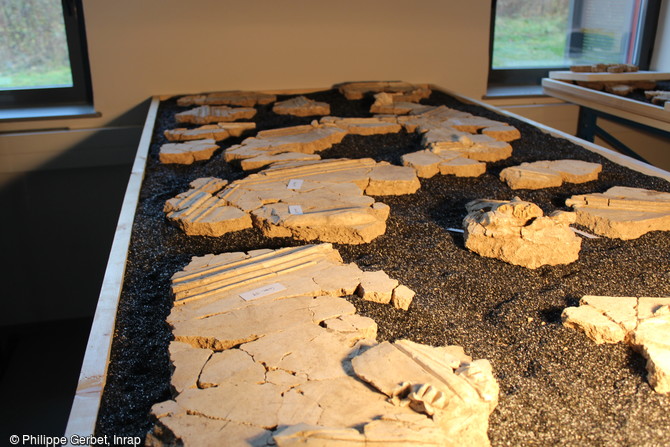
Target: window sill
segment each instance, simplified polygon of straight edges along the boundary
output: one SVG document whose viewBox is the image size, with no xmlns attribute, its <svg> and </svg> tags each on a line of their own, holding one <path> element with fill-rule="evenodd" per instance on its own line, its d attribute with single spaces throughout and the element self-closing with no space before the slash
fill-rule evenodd
<svg viewBox="0 0 670 447">
<path fill-rule="evenodd" d="M 509 85 L 501 86 L 489 85 L 483 100 L 492 99 L 518 98 L 537 97 L 547 97 L 544 93 L 541 85 Z"/>
<path fill-rule="evenodd" d="M 53 106 L 28 108 L 0 109 L 0 122 L 23 121 L 33 120 L 54 119 L 92 118 L 101 116 L 101 113 L 96 111 L 92 105 L 76 105 L 74 106 Z"/>
</svg>

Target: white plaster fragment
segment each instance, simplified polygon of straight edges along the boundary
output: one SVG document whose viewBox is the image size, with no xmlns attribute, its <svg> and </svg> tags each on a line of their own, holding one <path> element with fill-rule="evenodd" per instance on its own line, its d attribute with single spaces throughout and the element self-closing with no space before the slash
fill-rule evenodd
<svg viewBox="0 0 670 447">
<path fill-rule="evenodd" d="M 668 310 L 670 303 L 670 297 L 619 297 L 585 296 L 580 301 L 580 306 L 565 308 L 562 314 L 563 325 L 585 332 L 588 337 L 597 343 L 610 343 L 625 342 L 641 353 L 647 360 L 647 380 L 657 393 L 670 393 L 670 314 Z"/>
<path fill-rule="evenodd" d="M 612 238 L 627 239 L 635 239 L 651 231 L 670 231 L 670 193 L 629 187 L 616 186 L 609 189 L 605 192 L 573 196 L 565 202 L 576 211 L 577 223 L 586 227 L 593 233 Z"/>
</svg>

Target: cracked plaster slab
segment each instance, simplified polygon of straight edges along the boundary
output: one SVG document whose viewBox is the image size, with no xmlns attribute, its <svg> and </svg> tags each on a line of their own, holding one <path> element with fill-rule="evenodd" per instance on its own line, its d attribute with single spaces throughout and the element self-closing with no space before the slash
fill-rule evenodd
<svg viewBox="0 0 670 447">
<path fill-rule="evenodd" d="M 211 106 L 204 105 L 187 111 L 178 113 L 174 115 L 177 123 L 206 124 L 220 122 L 228 122 L 243 119 L 250 119 L 254 117 L 256 113 L 255 108 L 245 107 Z"/>
<path fill-rule="evenodd" d="M 412 111 L 407 116 L 377 115 L 378 120 L 401 124 L 408 132 L 416 132 L 422 135 L 422 144 L 425 149 L 417 152 L 406 154 L 402 157 L 403 164 L 415 169 L 419 177 L 430 178 L 438 173 L 463 177 L 475 177 L 483 174 L 486 170 L 486 162 L 494 162 L 508 158 L 512 155 L 513 147 L 508 143 L 521 137 L 516 128 L 508 124 L 479 117 L 443 106 L 436 107 L 423 106 Z"/>
<path fill-rule="evenodd" d="M 154 426 L 146 438 L 145 447 L 162 447 L 168 445 L 174 445 L 179 439 L 179 445 L 203 447 L 239 446 L 258 447 L 266 447 L 274 445 L 271 432 L 256 426 L 237 423 L 227 420 L 214 419 L 200 415 L 188 414 L 183 410 L 177 413 L 172 413 L 158 417 Z M 159 410 L 160 407 L 155 406 L 154 410 Z"/>
<path fill-rule="evenodd" d="M 206 388 L 215 387 L 227 382 L 241 382 L 262 383 L 266 381 L 266 370 L 264 366 L 256 361 L 247 353 L 240 349 L 230 349 L 222 352 L 216 352 L 211 355 L 201 369 L 197 382 L 197 388 Z M 197 351 L 209 351 L 205 349 L 191 348 Z M 178 366 L 174 371 L 178 371 Z"/>
<path fill-rule="evenodd" d="M 195 348 L 188 344 L 177 341 L 172 341 L 169 346 L 170 360 L 173 366 L 173 372 L 171 380 L 173 391 L 177 394 L 189 388 L 197 388 L 199 384 L 199 377 L 204 366 L 208 361 L 214 352 L 207 349 L 201 349 Z"/>
<path fill-rule="evenodd" d="M 371 82 L 349 82 L 336 85 L 340 92 L 349 100 L 355 100 L 362 99 L 368 93 L 399 93 L 403 95 L 406 101 L 417 102 L 421 99 L 428 98 L 431 93 L 430 87 L 426 84 L 412 84 L 400 81 L 373 81 Z"/>
<path fill-rule="evenodd" d="M 181 128 L 169 129 L 164 131 L 164 135 L 168 141 L 175 141 L 173 142 L 207 139 L 211 139 L 217 141 L 221 141 L 231 137 L 240 137 L 245 131 L 256 129 L 256 124 L 252 122 L 241 122 L 239 123 L 220 123 L 204 125 L 195 129 Z"/>
<path fill-rule="evenodd" d="M 168 320 L 176 339 L 170 346 L 175 398 L 153 406 L 152 414 L 156 421 L 146 443 L 153 446 L 178 443 L 185 445 L 215 445 L 219 442 L 247 445 L 330 445 L 340 439 L 350 439 L 374 445 L 450 445 L 448 439 L 468 439 L 472 445 L 489 445 L 485 435 L 488 416 L 497 401 L 497 388 L 485 361 L 473 361 L 457 346 L 434 348 L 401 340 L 394 344 L 434 375 L 430 379 L 450 383 L 458 379 L 476 387 L 476 392 L 485 403 L 477 415 L 469 409 L 460 410 L 460 400 L 451 402 L 448 413 L 440 415 L 445 406 L 433 408 L 431 416 L 396 393 L 390 400 L 385 386 L 379 393 L 360 379 L 376 384 L 378 379 L 370 379 L 368 358 L 373 357 L 376 371 L 393 358 L 378 357 L 380 345 L 375 342 L 376 324 L 372 319 L 356 315 L 352 304 L 331 294 L 351 294 L 365 274 L 354 264 L 343 265 L 338 252 L 327 244 L 273 250 L 258 250 L 197 257 L 180 272 L 173 275 L 174 308 Z M 386 370 L 395 385 L 418 384 L 417 374 L 404 376 L 404 368 Z M 231 333 L 230 339 L 241 340 L 253 333 L 254 341 L 227 346 L 211 343 L 212 338 Z M 462 418 L 467 412 L 469 432 L 464 433 Z M 257 290 L 266 291 L 247 300 L 242 297 Z M 353 361 L 360 364 L 365 373 L 354 372 Z M 312 296 L 294 296 L 312 287 Z"/>
<path fill-rule="evenodd" d="M 179 321 L 173 321 L 172 326 L 175 339 L 192 345 L 217 351 L 225 350 L 243 343 L 261 339 L 267 339 L 272 333 L 281 332 L 302 325 L 306 322 L 317 324 L 321 321 L 314 321 L 315 312 L 319 312 L 319 305 L 331 306 L 330 301 L 343 301 L 342 305 L 346 310 L 348 302 L 334 297 L 321 297 L 317 299 L 310 296 L 284 298 L 266 306 L 260 305 L 255 303 L 222 313 L 191 320 Z M 271 315 L 267 313 L 269 308 L 273 311 Z M 286 280 L 296 279 L 290 277 Z M 349 312 L 354 313 L 352 308 Z"/>
<path fill-rule="evenodd" d="M 370 113 L 378 114 L 404 115 L 413 112 L 422 111 L 426 109 L 426 105 L 422 105 L 412 101 L 411 99 L 400 93 L 390 93 L 382 92 L 374 95 L 375 100 L 370 109 Z"/>
<path fill-rule="evenodd" d="M 319 160 L 322 158 L 317 154 L 308 154 L 297 152 L 282 152 L 284 153 L 272 154 L 263 154 L 250 158 L 242 159 L 240 163 L 242 170 L 247 171 L 258 170 L 273 164 L 278 163 L 301 161 L 308 161 Z"/>
<path fill-rule="evenodd" d="M 270 370 L 283 370 L 295 375 L 304 376 L 313 381 L 320 381 L 344 377 L 348 375 L 346 367 L 348 360 L 359 352 L 354 346 L 358 340 L 365 339 L 365 332 L 351 331 L 347 327 L 345 333 L 333 328 L 328 329 L 315 324 L 308 324 L 298 330 L 281 330 L 240 346 L 240 349 L 246 352 Z M 309 320 L 303 317 L 303 321 Z"/>
<path fill-rule="evenodd" d="M 352 366 L 357 375 L 393 400 L 407 405 L 418 413 L 430 415 L 446 434 L 460 441 L 462 445 L 481 445 L 488 442 L 486 432 L 488 424 L 488 415 L 495 409 L 498 399 L 498 386 L 493 375 L 490 363 L 486 360 L 473 361 L 465 355 L 459 355 L 460 347 L 448 347 L 436 348 L 419 344 L 406 340 L 400 340 L 393 343 L 383 342 L 352 359 Z"/>
<path fill-rule="evenodd" d="M 310 446 L 314 447 L 327 445 L 355 447 L 374 446 L 396 446 L 400 447 L 429 446 L 454 446 L 459 445 L 457 440 L 450 439 L 431 419 L 417 418 L 412 415 L 383 415 L 377 419 L 364 425 L 362 433 L 354 429 L 327 427 L 303 423 L 285 428 L 275 434 L 274 439 L 279 447 Z"/>
<path fill-rule="evenodd" d="M 177 99 L 177 104 L 180 106 L 205 105 L 232 105 L 237 106 L 252 107 L 256 105 L 262 105 L 271 103 L 277 100 L 275 95 L 258 92 L 248 91 L 224 91 L 222 92 L 214 92 L 205 94 L 189 95 L 183 96 Z"/>
<path fill-rule="evenodd" d="M 391 301 L 394 289 L 399 285 L 398 281 L 390 278 L 384 271 L 375 271 L 373 272 L 363 272 L 357 294 L 366 300 L 384 304 L 390 303 Z"/>
<path fill-rule="evenodd" d="M 418 132 L 424 135 L 422 140 L 424 147 L 435 152 L 446 150 L 459 152 L 461 157 L 487 162 L 498 161 L 510 157 L 512 153 L 510 142 L 520 138 L 520 132 L 515 128 L 508 124 L 473 115 L 443 106 L 437 107 L 425 107 L 408 116 L 397 117 L 397 121 L 405 127 L 408 132 Z"/>
<path fill-rule="evenodd" d="M 282 115 L 290 115 L 302 117 L 321 115 L 330 115 L 330 106 L 328 103 L 315 101 L 302 96 L 298 96 L 287 100 L 275 103 L 272 109 L 274 113 Z"/>
<path fill-rule="evenodd" d="M 161 146 L 159 153 L 159 162 L 167 164 L 191 164 L 196 161 L 209 160 L 219 147 L 212 138 L 211 139 L 197 140 L 182 143 L 168 143 Z"/>
<path fill-rule="evenodd" d="M 425 178 L 430 178 L 439 173 L 443 175 L 453 175 L 459 177 L 477 177 L 485 173 L 486 169 L 486 163 L 462 157 L 460 152 L 444 150 L 435 152 L 430 150 L 423 150 L 406 154 L 401 157 L 403 165 L 411 167 L 416 171 L 418 177 Z"/>
<path fill-rule="evenodd" d="M 596 193 L 573 196 L 566 200 L 566 205 L 573 208 L 577 217 L 577 223 L 586 227 L 596 234 L 612 238 L 627 239 L 635 239 L 651 231 L 670 231 L 670 193 L 620 186 L 615 186 L 602 193 Z"/>
<path fill-rule="evenodd" d="M 486 168 L 484 162 L 493 162 L 509 158 L 513 149 L 509 142 L 521 137 L 518 130 L 509 125 L 451 109 L 444 106 L 436 107 L 410 103 L 412 108 L 401 112 L 411 116 L 397 116 L 398 110 L 377 110 L 377 112 L 394 113 L 368 118 L 354 118 L 322 117 L 320 124 L 315 121 L 307 125 L 261 131 L 256 137 L 248 138 L 238 145 L 232 146 L 224 151 L 224 159 L 228 162 L 239 161 L 244 170 L 255 170 L 274 163 L 289 160 L 304 160 L 312 157 L 297 154 L 314 154 L 340 142 L 347 134 L 368 135 L 398 132 L 403 127 L 409 132 L 423 133 L 422 144 L 429 153 L 435 155 L 430 163 L 425 150 L 404 155 L 404 164 L 415 169 L 420 177 L 428 178 L 439 172 L 445 175 L 454 175 L 464 177 L 474 177 L 483 174 Z M 385 98 L 394 107 L 401 103 L 394 102 L 399 94 L 378 93 L 379 99 Z"/>
<path fill-rule="evenodd" d="M 484 128 L 481 131 L 482 134 L 489 136 L 499 141 L 509 142 L 517 140 L 522 137 L 519 130 L 512 126 L 502 123 L 498 124 L 492 125 L 490 127 Z"/>
<path fill-rule="evenodd" d="M 581 246 L 581 240 L 568 226 L 575 221 L 574 213 L 558 211 L 546 216 L 537 205 L 515 198 L 509 201 L 476 200 L 467 204 L 468 215 L 463 220 L 465 247 L 482 256 L 496 258 L 509 263 L 533 269 L 546 265 L 568 264 L 577 260 Z"/>
<path fill-rule="evenodd" d="M 189 225 L 190 219 L 200 223 L 200 216 L 207 216 L 209 226 L 216 226 L 216 230 L 220 233 L 246 228 L 251 221 L 268 237 L 294 237 L 300 239 L 354 244 L 367 243 L 385 232 L 390 207 L 365 194 L 384 195 L 412 194 L 421 186 L 413 168 L 396 166 L 370 159 L 330 159 L 315 161 L 287 162 L 276 165 L 237 181 L 212 193 L 191 189 L 168 201 L 164 210 L 169 218 L 182 227 L 194 231 Z M 252 220 L 242 222 L 236 218 L 228 225 L 224 219 L 220 222 L 213 222 L 215 217 L 223 216 L 223 212 L 216 210 L 227 207 L 236 210 L 234 215 L 245 214 Z M 206 211 L 213 208 L 213 212 Z"/>
<path fill-rule="evenodd" d="M 374 135 L 400 132 L 404 127 L 396 122 L 384 120 L 377 117 L 365 118 L 344 118 L 328 116 L 320 119 L 321 124 L 331 124 L 336 126 L 345 130 L 350 134 L 355 135 Z"/>
<path fill-rule="evenodd" d="M 232 146 L 224 151 L 224 158 L 226 162 L 230 162 L 248 159 L 261 156 L 268 156 L 291 152 L 293 153 L 312 154 L 329 148 L 334 144 L 339 143 L 346 136 L 347 131 L 333 125 L 326 124 L 320 125 L 315 120 L 313 124 L 261 131 L 254 137 L 245 139 L 241 144 Z"/>
<path fill-rule="evenodd" d="M 173 275 L 172 288 L 175 298 L 175 305 L 167 321 L 174 327 L 186 321 L 203 321 L 219 316 L 223 317 L 230 312 L 241 312 L 248 308 L 254 308 L 255 304 L 278 300 L 295 299 L 295 302 L 280 303 L 279 306 L 287 309 L 305 307 L 298 311 L 310 316 L 315 324 L 326 320 L 356 313 L 354 307 L 349 303 L 336 297 L 350 295 L 357 290 L 365 273 L 354 264 L 344 264 L 338 252 L 329 244 L 318 244 L 274 250 L 245 253 L 226 253 L 219 256 L 194 257 L 189 267 Z M 241 295 L 253 290 L 259 290 L 277 283 L 282 284 L 283 288 L 274 287 L 265 294 L 246 301 Z M 268 328 L 248 328 L 247 331 L 268 331 Z M 227 331 L 227 328 L 215 328 L 220 331 Z M 193 302 L 187 308 L 181 305 Z"/>
<path fill-rule="evenodd" d="M 598 163 L 594 163 L 578 160 L 556 160 L 552 161 L 540 161 L 527 163 L 503 169 L 500 174 L 500 179 L 505 182 L 512 189 L 538 189 L 561 186 L 563 182 L 572 183 L 583 183 L 596 180 L 599 174 L 602 170 L 602 165 Z"/>
<path fill-rule="evenodd" d="M 164 209 L 167 219 L 189 235 L 210 236 L 217 237 L 227 233 L 253 227 L 250 216 L 240 209 L 233 206 L 229 206 L 226 202 L 213 195 L 226 185 L 227 181 L 214 178 L 200 178 L 190 184 L 191 189 L 176 196 L 165 203 Z"/>
<path fill-rule="evenodd" d="M 621 297 L 583 296 L 578 307 L 567 307 L 562 314 L 563 325 L 582 332 L 597 344 L 623 342 L 630 345 L 647 359 L 648 382 L 657 393 L 670 393 L 670 297 Z"/>
</svg>

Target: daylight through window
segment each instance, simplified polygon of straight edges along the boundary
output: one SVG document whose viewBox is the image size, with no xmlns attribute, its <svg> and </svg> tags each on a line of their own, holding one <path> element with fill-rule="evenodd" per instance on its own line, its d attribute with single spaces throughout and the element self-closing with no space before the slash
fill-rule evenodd
<svg viewBox="0 0 670 447">
<path fill-rule="evenodd" d="M 491 73 L 493 82 L 502 78 L 497 71 L 507 76 L 510 70 L 559 69 L 579 64 L 610 63 L 628 63 L 643 66 L 647 63 L 656 26 L 660 1 L 656 0 L 494 0 L 492 30 Z"/>
<path fill-rule="evenodd" d="M 71 87 L 73 83 L 61 0 L 0 0 L 0 33 L 2 40 L 0 47 L 0 59 L 2 66 L 2 73 L 0 77 L 0 90 L 15 89 L 57 87 Z"/>
</svg>

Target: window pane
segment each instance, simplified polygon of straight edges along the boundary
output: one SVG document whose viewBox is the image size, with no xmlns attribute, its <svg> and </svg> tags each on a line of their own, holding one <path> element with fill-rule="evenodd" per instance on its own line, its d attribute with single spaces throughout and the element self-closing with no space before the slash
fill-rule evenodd
<svg viewBox="0 0 670 447">
<path fill-rule="evenodd" d="M 585 0 L 579 10 L 575 12 L 572 22 L 571 39 L 569 54 L 570 60 L 577 64 L 602 63 L 636 63 L 635 57 L 635 37 L 638 26 L 638 14 L 634 10 L 639 8 L 641 2 L 634 0 Z"/>
<path fill-rule="evenodd" d="M 570 0 L 498 0 L 496 10 L 493 56 L 493 68 L 514 68 L 557 67 L 565 65 Z"/>
<path fill-rule="evenodd" d="M 637 63 L 636 44 L 640 14 L 644 6 L 644 1 L 638 0 L 497 0 L 492 67 L 496 69 L 515 68 L 565 67 L 573 64 L 612 63 Z"/>
<path fill-rule="evenodd" d="M 69 87 L 73 85 L 61 0 L 0 0 L 0 90 Z"/>
</svg>

